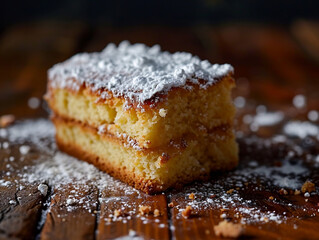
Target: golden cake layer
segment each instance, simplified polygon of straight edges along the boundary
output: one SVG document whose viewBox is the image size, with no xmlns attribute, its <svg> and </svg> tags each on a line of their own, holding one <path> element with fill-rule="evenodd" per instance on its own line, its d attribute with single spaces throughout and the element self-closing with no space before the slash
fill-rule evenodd
<svg viewBox="0 0 319 240">
<path fill-rule="evenodd" d="M 218 126 L 227 124 L 232 125 L 235 112 L 230 93 L 235 84 L 233 79 L 229 75 L 206 89 L 200 89 L 198 85 L 194 85 L 192 91 L 182 88 L 177 88 L 173 89 L 159 102 L 151 107 L 145 104 L 143 109 L 132 106 L 127 108 L 124 98 L 116 97 L 110 97 L 107 99 L 100 99 L 100 94 L 95 93 L 88 87 L 82 87 L 79 91 L 75 92 L 69 89 L 49 88 L 47 100 L 51 109 L 58 115 L 62 117 L 79 121 L 104 131 L 110 132 L 114 135 L 120 136 L 126 134 L 135 140 L 141 148 L 152 148 L 167 145 L 171 140 L 180 138 L 186 134 L 190 134 L 201 135 L 203 131 L 209 131 Z"/>
</svg>

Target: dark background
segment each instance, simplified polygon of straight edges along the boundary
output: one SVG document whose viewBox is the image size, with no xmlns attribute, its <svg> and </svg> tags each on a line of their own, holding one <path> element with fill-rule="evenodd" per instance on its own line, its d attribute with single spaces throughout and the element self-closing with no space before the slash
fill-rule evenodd
<svg viewBox="0 0 319 240">
<path fill-rule="evenodd" d="M 252 22 L 275 23 L 285 25 L 289 24 L 296 19 L 303 18 L 318 19 L 319 2 L 314 0 L 291 0 L 287 1 L 261 0 L 229 0 L 225 1 L 219 0 L 195 0 L 191 1 L 187 0 L 138 1 L 120 0 L 114 1 L 92 0 L 66 0 L 44 1 L 39 0 L 27 1 L 22 0 L 18 1 L 2 1 L 0 11 L 1 27 L 3 28 L 20 22 L 53 19 L 64 21 L 84 21 L 91 25 L 98 24 L 108 24 L 114 26 L 148 25 L 191 26 L 201 24 L 216 24 L 248 21 Z"/>
</svg>

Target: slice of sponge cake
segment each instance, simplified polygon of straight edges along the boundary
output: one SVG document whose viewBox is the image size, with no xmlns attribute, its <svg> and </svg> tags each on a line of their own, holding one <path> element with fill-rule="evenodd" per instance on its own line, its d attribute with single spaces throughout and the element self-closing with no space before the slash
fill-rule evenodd
<svg viewBox="0 0 319 240">
<path fill-rule="evenodd" d="M 58 146 L 65 152 L 92 163 L 114 176 L 148 193 L 152 193 L 164 190 L 169 187 L 180 185 L 209 175 L 212 170 L 230 169 L 236 166 L 238 161 L 238 151 L 232 127 L 235 111 L 231 98 L 231 90 L 235 85 L 232 75 L 233 69 L 229 64 L 213 65 L 206 61 L 202 61 L 188 53 L 175 53 L 161 52 L 158 46 L 150 48 L 142 44 L 131 44 L 124 42 L 117 47 L 111 43 L 101 53 L 79 54 L 64 62 L 56 65 L 49 70 L 48 90 L 46 98 L 53 112 L 52 118 L 57 130 L 56 137 Z"/>
</svg>

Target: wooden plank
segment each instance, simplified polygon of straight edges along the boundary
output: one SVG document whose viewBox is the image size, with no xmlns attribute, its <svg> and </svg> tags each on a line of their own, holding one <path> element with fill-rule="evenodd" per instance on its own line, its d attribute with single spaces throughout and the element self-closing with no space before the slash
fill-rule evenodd
<svg viewBox="0 0 319 240">
<path fill-rule="evenodd" d="M 37 126 L 36 122 L 29 121 L 18 123 L 10 129 L 1 129 L 1 134 L 2 138 L 0 156 L 4 158 L 0 163 L 0 173 L 5 179 L 0 178 L 0 186 L 4 186 L 4 196 L 10 194 L 3 203 L 4 218 L 0 220 L 0 226 L 3 224 L 9 225 L 15 223 L 13 218 L 7 210 L 9 204 L 12 204 L 12 193 L 19 190 L 22 185 L 27 193 L 35 188 L 37 192 L 45 196 L 44 200 L 52 199 L 44 203 L 43 199 L 35 207 L 30 210 L 23 208 L 17 209 L 14 213 L 20 224 L 28 226 L 27 231 L 29 237 L 22 237 L 21 239 L 54 239 L 72 239 L 72 235 L 75 239 L 94 239 L 96 226 L 96 212 L 98 204 L 98 192 L 97 188 L 88 182 L 84 185 L 77 182 L 67 181 L 68 185 L 52 180 L 56 176 L 48 173 L 50 173 L 50 162 L 55 157 L 56 149 L 54 142 L 52 125 L 42 119 Z M 25 229 L 14 228 L 16 232 L 6 234 L 11 236 L 24 234 Z M 44 164 L 48 164 L 43 168 L 49 171 L 44 175 L 35 171 Z M 38 134 L 34 134 L 33 131 L 38 131 Z M 46 192 L 45 186 L 50 190 Z M 43 182 L 48 182 L 44 186 Z M 29 217 L 29 212 L 33 216 Z M 6 179 L 10 178 L 9 183 Z M 19 193 L 16 198 L 20 197 Z M 48 207 L 49 211 L 45 212 Z"/>
<path fill-rule="evenodd" d="M 42 205 L 45 197 L 38 189 L 38 185 L 28 185 L 24 187 L 24 189 L 20 190 L 22 184 L 10 184 L 12 185 L 4 187 L 2 185 L 0 188 L 1 195 L 0 196 L 0 239 L 34 239 L 38 231 L 37 227 L 41 216 Z M 12 182 L 12 179 L 4 178 L 0 178 L 6 180 Z"/>
<path fill-rule="evenodd" d="M 95 233 L 96 217 L 98 202 L 98 190 L 95 186 L 89 185 L 77 185 L 76 183 L 71 185 L 61 186 L 55 190 L 50 204 L 50 208 L 47 214 L 47 219 L 41 233 L 41 239 L 45 240 L 54 239 L 94 239 Z"/>
<path fill-rule="evenodd" d="M 102 192 L 100 216 L 97 239 L 113 239 L 126 236 L 131 237 L 138 236 L 147 239 L 170 239 L 169 230 L 167 210 L 167 204 L 165 195 L 161 194 L 152 196 L 147 195 L 143 193 L 135 191 L 128 191 L 124 194 L 118 189 L 106 189 Z M 145 206 L 150 207 L 151 211 L 149 214 L 142 215 L 139 211 L 140 206 Z M 156 208 L 159 212 L 160 216 L 154 216 L 154 211 Z M 116 210 L 122 212 L 116 217 Z"/>
<path fill-rule="evenodd" d="M 24 178 L 23 171 L 25 166 L 32 165 L 32 161 L 38 154 L 32 151 L 32 146 L 29 154 L 21 154 L 20 151 L 21 144 L 13 143 L 4 138 L 0 139 L 0 209 L 0 239 L 31 239 L 35 238 L 39 230 L 38 227 L 44 203 L 47 197 L 47 193 L 41 193 L 38 188 L 39 184 L 37 183 L 31 183 L 21 180 Z M 42 186 L 47 187 L 47 184 Z"/>
</svg>

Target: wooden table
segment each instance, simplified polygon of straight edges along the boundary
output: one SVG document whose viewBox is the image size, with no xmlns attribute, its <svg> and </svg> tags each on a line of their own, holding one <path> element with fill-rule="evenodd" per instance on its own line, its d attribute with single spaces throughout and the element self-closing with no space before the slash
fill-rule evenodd
<svg viewBox="0 0 319 240">
<path fill-rule="evenodd" d="M 308 110 L 319 110 L 319 24 L 314 22 L 298 21 L 288 27 L 243 24 L 219 26 L 200 26 L 191 28 L 151 27 L 116 28 L 108 26 L 91 27 L 81 23 L 68 23 L 44 22 L 10 27 L 0 34 L 0 115 L 13 114 L 18 119 L 48 117 L 42 99 L 46 86 L 46 72 L 49 67 L 81 51 L 99 51 L 109 42 L 118 43 L 125 39 L 135 42 L 142 42 L 149 45 L 160 44 L 165 51 L 187 51 L 214 62 L 229 62 L 235 67 L 238 88 L 234 91 L 234 96 L 242 107 L 238 109 L 237 126 L 240 151 L 240 165 L 235 172 L 214 174 L 209 182 L 192 184 L 181 190 L 170 190 L 162 194 L 151 196 L 133 191 L 125 195 L 120 188 L 101 189 L 88 181 L 87 186 L 77 189 L 79 196 L 88 198 L 88 207 L 84 208 L 79 204 L 72 213 L 67 210 L 66 197 L 78 187 L 76 182 L 57 189 L 48 182 L 48 194 L 41 194 L 38 188 L 39 184 L 28 184 L 22 189 L 17 187 L 21 181 L 18 173 L 24 166 L 35 164 L 39 155 L 48 154 L 47 159 L 50 159 L 50 153 L 44 153 L 36 146 L 21 160 L 19 146 L 24 143 L 11 143 L 8 149 L 2 143 L 10 141 L 5 137 L 0 137 L 0 203 L 0 239 L 112 239 L 123 236 L 134 235 L 147 239 L 217 239 L 212 228 L 224 219 L 234 222 L 245 220 L 243 238 L 284 239 L 319 239 L 319 204 L 318 190 L 309 197 L 294 194 L 294 189 L 286 188 L 287 194 L 274 181 L 277 173 L 265 176 L 245 174 L 254 171 L 256 164 L 269 170 L 287 164 L 299 164 L 306 171 L 301 174 L 289 172 L 284 177 L 294 178 L 299 184 L 309 179 L 319 187 L 319 169 L 314 160 L 319 153 L 319 141 L 317 137 L 295 138 L 289 137 L 283 142 L 274 141 L 273 136 L 281 134 L 283 125 L 291 119 L 307 120 Z M 256 114 L 256 106 L 265 105 L 269 111 L 281 111 L 285 117 L 279 124 L 254 129 L 242 119 Z M 138 215 L 139 205 L 149 205 L 160 210 L 162 216 L 156 217 L 151 214 L 144 216 Z M 297 93 L 306 96 L 306 106 L 299 108 L 293 107 L 292 100 Z M 119 221 L 109 217 L 116 209 L 120 209 L 125 202 L 126 206 L 123 218 Z M 194 206 L 191 217 L 185 220 L 179 211 L 188 205 Z M 7 168 L 9 156 L 14 156 L 13 169 Z M 9 178 L 17 181 L 9 186 L 3 183 Z M 188 199 L 189 193 L 195 193 L 195 200 Z M 296 145 L 303 151 L 299 155 L 296 151 Z M 37 108 L 37 99 L 40 99 L 41 106 Z M 172 202 L 174 207 L 167 207 Z M 318 120 L 312 124 L 318 125 Z"/>
</svg>

